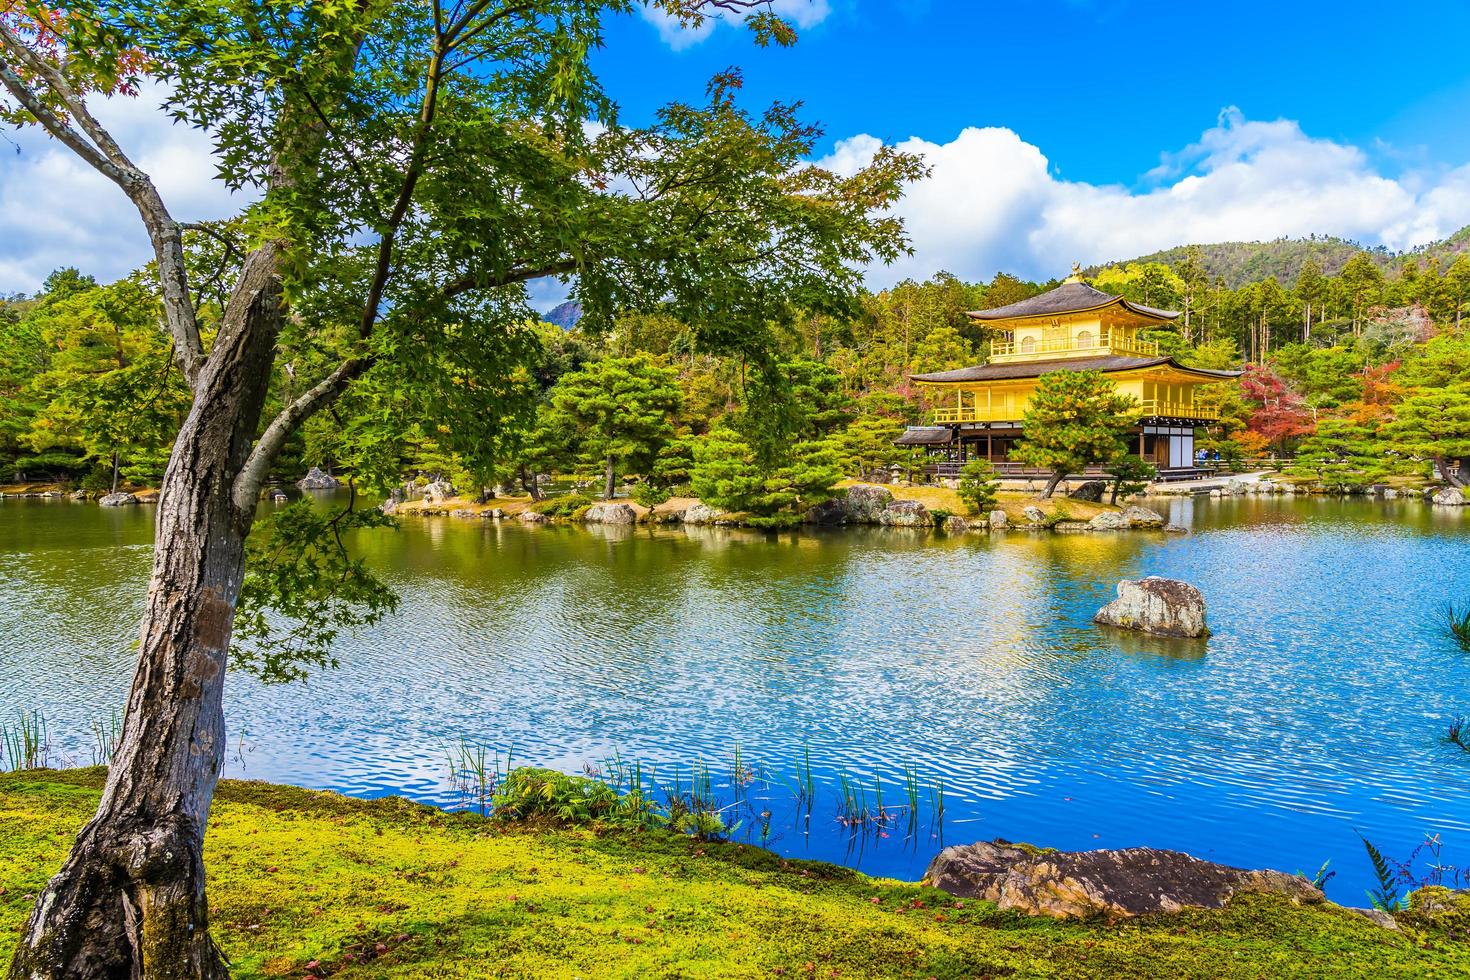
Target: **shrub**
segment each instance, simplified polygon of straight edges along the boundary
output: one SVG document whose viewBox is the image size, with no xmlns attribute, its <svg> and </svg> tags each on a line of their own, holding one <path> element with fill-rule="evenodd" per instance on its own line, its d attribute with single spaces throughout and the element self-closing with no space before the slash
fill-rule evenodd
<svg viewBox="0 0 1470 980">
<path fill-rule="evenodd" d="M 537 513 L 552 517 L 571 517 L 578 511 L 591 506 L 594 501 L 586 495 L 581 493 L 572 493 L 547 499 L 532 504 L 529 509 Z"/>
<path fill-rule="evenodd" d="M 965 464 L 961 471 L 961 478 L 956 492 L 972 514 L 994 509 L 997 501 L 996 494 L 998 486 L 995 469 L 988 460 L 976 459 Z"/>
<path fill-rule="evenodd" d="M 491 799 L 495 818 L 502 820 L 525 820 L 540 817 L 567 823 L 583 823 L 598 822 L 622 826 L 640 826 L 649 822 L 653 808 L 640 789 L 635 789 L 620 797 L 612 786 L 598 780 L 567 775 L 550 769 L 526 767 L 510 771 Z"/>
</svg>

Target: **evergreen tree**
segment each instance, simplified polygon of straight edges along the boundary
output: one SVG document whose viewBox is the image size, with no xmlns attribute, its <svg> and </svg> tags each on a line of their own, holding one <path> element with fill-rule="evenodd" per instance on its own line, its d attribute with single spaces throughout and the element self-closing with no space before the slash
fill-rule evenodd
<svg viewBox="0 0 1470 980">
<path fill-rule="evenodd" d="M 881 417 L 859 417 L 835 438 L 840 448 L 846 471 L 861 480 L 874 470 L 887 469 L 900 462 L 905 454 L 902 448 L 893 444 L 903 430 L 903 426 L 894 420 Z"/>
<path fill-rule="evenodd" d="M 641 352 L 629 357 L 607 357 L 562 378 L 550 394 L 550 424 L 564 426 L 571 436 L 570 443 L 588 461 L 602 463 L 605 499 L 614 498 L 619 471 L 645 471 L 674 433 L 672 417 L 680 405 L 681 395 L 675 371 L 658 363 L 652 355 Z"/>
<path fill-rule="evenodd" d="M 1011 455 L 1017 461 L 1049 470 L 1051 475 L 1041 495 L 1043 499 L 1049 498 L 1059 483 L 1070 474 L 1083 472 L 1087 466 L 1112 460 L 1128 453 L 1127 433 L 1136 420 L 1138 405 L 1134 398 L 1119 393 L 1111 381 L 1098 371 L 1053 371 L 1041 375 L 1024 413 L 1021 442 Z"/>
<path fill-rule="evenodd" d="M 961 469 L 956 493 L 965 504 L 970 514 L 986 513 L 996 507 L 999 484 L 994 466 L 987 459 L 974 459 L 967 462 Z"/>
<path fill-rule="evenodd" d="M 1384 446 L 1375 427 L 1353 419 L 1325 419 L 1319 422 L 1314 433 L 1302 441 L 1297 448 L 1294 461 L 1288 472 L 1315 480 L 1325 487 L 1343 492 L 1352 492 L 1382 479 L 1389 472 Z"/>
<path fill-rule="evenodd" d="M 1420 390 L 1406 397 L 1395 407 L 1393 420 L 1383 428 L 1392 449 L 1404 456 L 1431 461 L 1440 478 L 1454 486 L 1463 489 L 1470 485 L 1470 382 L 1463 382 L 1443 388 Z"/>
</svg>

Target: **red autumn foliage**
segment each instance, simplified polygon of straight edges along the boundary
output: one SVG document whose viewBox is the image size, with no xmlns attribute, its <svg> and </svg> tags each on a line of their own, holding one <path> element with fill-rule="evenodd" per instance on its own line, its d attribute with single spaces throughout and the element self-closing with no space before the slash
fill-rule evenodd
<svg viewBox="0 0 1470 980">
<path fill-rule="evenodd" d="M 1248 429 L 1264 438 L 1267 444 L 1279 450 L 1284 450 L 1288 441 L 1311 434 L 1315 429 L 1315 420 L 1312 413 L 1305 405 L 1301 396 L 1292 389 L 1289 384 L 1269 367 L 1261 365 L 1248 365 L 1240 381 L 1243 399 L 1254 407 L 1248 422 Z"/>
</svg>

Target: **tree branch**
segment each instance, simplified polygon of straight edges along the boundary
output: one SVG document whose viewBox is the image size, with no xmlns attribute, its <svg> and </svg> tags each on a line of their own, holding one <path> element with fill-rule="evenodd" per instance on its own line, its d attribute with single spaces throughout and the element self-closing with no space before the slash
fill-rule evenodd
<svg viewBox="0 0 1470 980">
<path fill-rule="evenodd" d="M 0 23 L 0 51 L 39 75 L 83 129 L 83 134 L 52 110 L 38 94 L 4 59 L 0 59 L 0 82 L 49 134 L 122 189 L 137 207 L 154 249 L 167 323 L 183 375 L 191 388 L 195 385 L 204 357 L 195 311 L 190 296 L 180 227 L 170 214 L 150 177 L 133 164 L 106 129 L 99 123 L 56 67 L 26 47 L 4 23 Z"/>
<path fill-rule="evenodd" d="M 353 380 L 365 372 L 373 363 L 372 358 L 362 357 L 345 360 L 330 374 L 285 407 L 264 430 L 235 479 L 231 491 L 231 499 L 237 511 L 248 512 L 255 507 L 261 490 L 272 466 L 291 434 L 307 419 L 336 400 Z"/>
<path fill-rule="evenodd" d="M 468 274 L 446 284 L 440 293 L 445 298 L 453 298 L 476 289 L 491 288 L 557 275 L 564 275 L 576 271 L 578 264 L 575 259 L 566 259 L 538 267 L 515 267 L 503 275 L 497 276 L 480 276 Z"/>
</svg>

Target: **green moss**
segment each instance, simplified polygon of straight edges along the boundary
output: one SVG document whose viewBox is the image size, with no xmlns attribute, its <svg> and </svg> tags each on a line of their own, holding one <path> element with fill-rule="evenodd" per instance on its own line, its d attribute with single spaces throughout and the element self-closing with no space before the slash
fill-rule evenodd
<svg viewBox="0 0 1470 980">
<path fill-rule="evenodd" d="M 1072 977 L 1450 976 L 1470 974 L 1470 947 L 1436 932 L 1395 934 L 1341 909 L 1298 907 L 1272 896 L 1243 896 L 1223 910 L 1119 923 L 1062 923 L 999 912 L 985 903 L 959 902 L 933 889 L 873 878 L 832 865 L 788 860 L 749 845 L 705 843 L 668 832 L 508 825 L 395 800 L 363 801 L 287 787 L 231 781 L 222 783 L 212 813 L 207 850 L 214 931 L 239 976 L 452 977 Z M 35 892 L 54 871 L 96 802 L 101 770 L 0 775 L 0 959 L 7 959 Z"/>
</svg>

